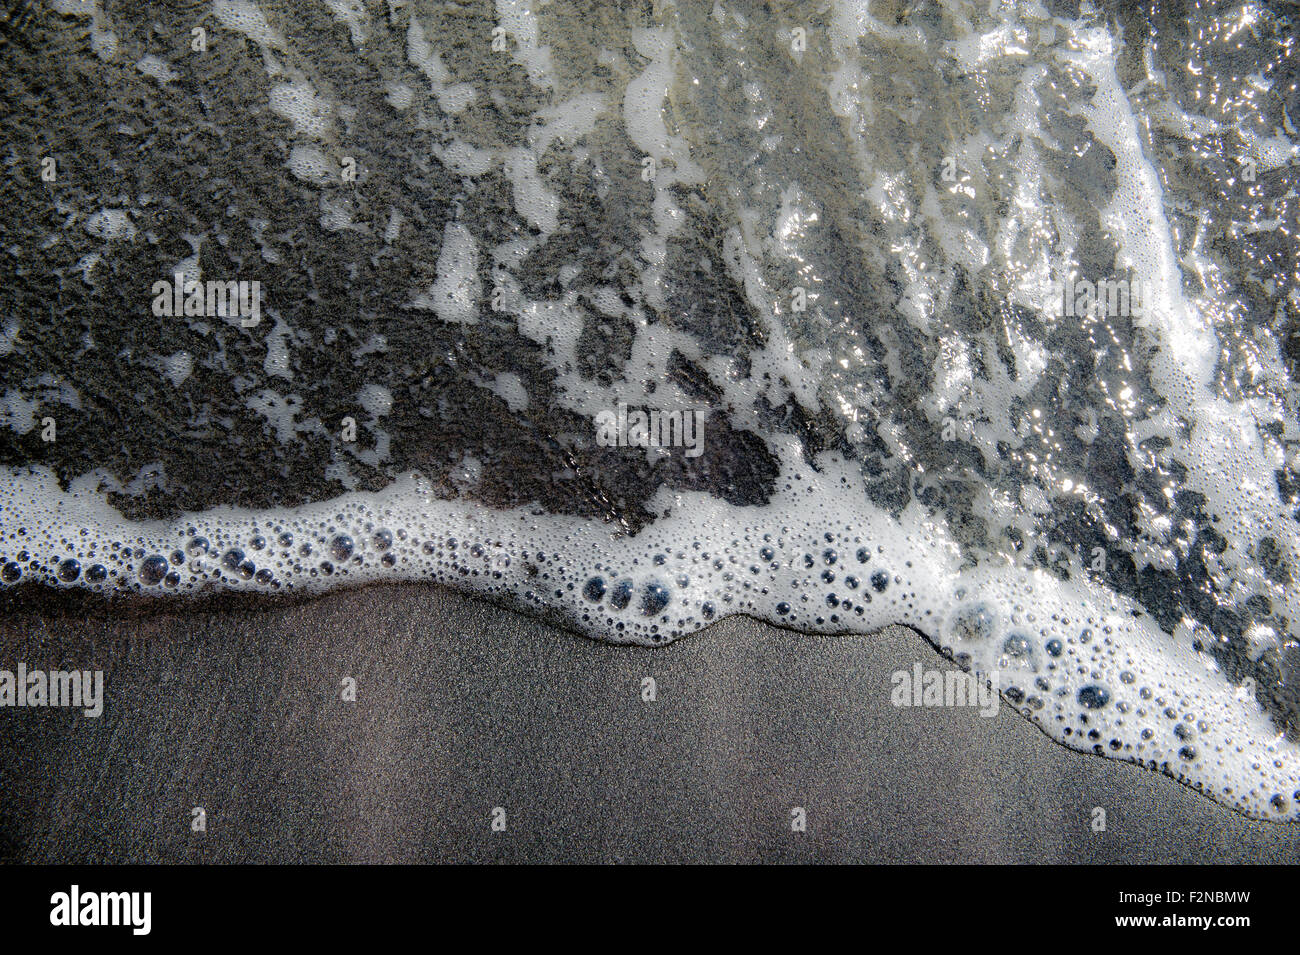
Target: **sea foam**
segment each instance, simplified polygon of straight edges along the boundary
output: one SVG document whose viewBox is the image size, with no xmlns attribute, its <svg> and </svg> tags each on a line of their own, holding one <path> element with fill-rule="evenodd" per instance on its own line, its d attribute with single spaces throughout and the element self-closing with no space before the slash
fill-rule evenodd
<svg viewBox="0 0 1300 955">
<path fill-rule="evenodd" d="M 1289 680 L 1297 610 L 1289 576 L 1300 567 L 1288 449 L 1297 437 L 1288 369 L 1278 340 L 1295 291 L 1271 278 L 1265 311 L 1234 264 L 1213 258 L 1188 227 L 1222 219 L 1231 197 L 1199 198 L 1187 170 L 1160 167 L 1149 117 L 1183 114 L 1188 99 L 1155 68 L 1129 88 L 1123 26 L 1087 4 L 1064 15 L 1035 4 L 948 4 L 928 18 L 888 23 L 876 5 L 842 0 L 812 17 L 795 6 L 666 5 L 660 20 L 575 22 L 568 4 L 535 8 L 509 0 L 439 28 L 424 12 L 392 9 L 386 23 L 334 6 L 339 55 L 380 63 L 371 101 L 419 139 L 402 183 L 418 197 L 435 160 L 458 182 L 438 216 L 366 185 L 386 161 L 344 83 L 326 80 L 286 10 L 217 0 L 215 19 L 265 74 L 259 116 L 280 124 L 279 172 L 314 208 L 351 209 L 329 252 L 344 272 L 409 251 L 413 232 L 436 244 L 364 336 L 346 324 L 278 307 L 271 274 L 267 328 L 191 323 L 220 347 L 171 349 L 148 366 L 197 403 L 184 425 L 205 434 L 228 413 L 200 390 L 223 377 L 279 455 L 310 439 L 329 448 L 319 467 L 333 495 L 278 507 L 184 506 L 194 496 L 159 464 L 131 459 L 139 474 L 47 462 L 31 438 L 0 482 L 0 582 L 179 598 L 206 592 L 305 593 L 378 581 L 436 581 L 561 617 L 586 634 L 618 643 L 662 644 L 737 613 L 807 632 L 844 634 L 906 623 L 968 670 L 997 676 L 1004 699 L 1063 745 L 1156 768 L 1252 816 L 1300 819 L 1300 759 Z M 625 404 L 699 414 L 707 447 L 702 459 L 629 441 L 597 451 L 594 421 Z M 72 412 L 66 384 L 30 371 L 5 370 L 9 428 L 25 436 Z M 1143 314 L 1061 316 L 1048 288 L 1116 276 L 1143 284 Z M 85 208 L 83 229 L 105 258 L 152 236 L 143 214 Z M 546 456 L 484 464 L 484 420 L 508 422 Z M 451 417 L 452 381 L 479 391 L 483 409 L 420 447 L 421 424 Z M 1269 151 L 1272 196 L 1285 195 L 1296 174 L 1284 108 Z M 278 266 L 295 248 L 280 227 L 250 213 L 261 262 Z M 41 356 L 37 317 L 20 315 L 3 360 Z M 578 499 L 500 501 L 499 485 L 575 487 Z M 378 378 L 338 387 L 305 378 L 327 365 L 378 368 Z M 172 514 L 124 516 L 124 501 L 173 491 Z M 1242 121 L 1244 156 L 1261 141 L 1260 112 Z M 185 64 L 166 58 L 180 76 L 149 95 L 183 96 Z M 1264 36 L 1278 27 L 1259 6 L 1242 5 Z M 479 352 L 508 330 L 511 350 L 490 359 Z M 341 183 L 339 170 L 359 154 L 359 186 Z M 1170 125 L 1192 138 L 1212 125 L 1204 118 Z M 358 472 L 387 479 L 382 489 L 358 490 Z M 247 350 L 253 371 L 229 370 Z M 417 333 L 438 345 L 426 361 Z"/>
</svg>

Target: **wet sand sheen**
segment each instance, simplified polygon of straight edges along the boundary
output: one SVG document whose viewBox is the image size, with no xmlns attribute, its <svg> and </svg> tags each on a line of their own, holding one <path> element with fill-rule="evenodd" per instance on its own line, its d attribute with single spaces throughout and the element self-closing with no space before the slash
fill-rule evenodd
<svg viewBox="0 0 1300 955">
<path fill-rule="evenodd" d="M 988 720 L 973 708 L 901 709 L 890 704 L 891 674 L 899 669 L 949 667 L 915 632 L 896 627 L 870 636 L 806 636 L 735 617 L 665 648 L 615 647 L 585 639 L 443 588 L 381 585 L 281 607 L 219 609 L 105 622 L 65 613 L 9 614 L 0 626 L 0 666 L 97 667 L 106 671 L 105 712 L 98 720 L 61 710 L 0 710 L 0 857 L 9 862 L 488 861 L 1294 862 L 1300 857 L 1300 826 L 1249 820 L 1156 773 L 1061 748 L 1007 707 Z M 206 836 L 190 832 L 190 809 L 201 804 L 209 813 Z M 337 698 L 345 675 L 359 683 L 356 704 Z M 1096 805 L 1107 809 L 1107 831 L 1093 833 L 1089 820 Z M 808 831 L 791 833 L 789 812 L 806 808 Z M 490 813 L 498 805 L 507 812 L 507 831 L 491 832 Z M 657 701 L 640 699 L 645 676 L 656 680 Z"/>
</svg>

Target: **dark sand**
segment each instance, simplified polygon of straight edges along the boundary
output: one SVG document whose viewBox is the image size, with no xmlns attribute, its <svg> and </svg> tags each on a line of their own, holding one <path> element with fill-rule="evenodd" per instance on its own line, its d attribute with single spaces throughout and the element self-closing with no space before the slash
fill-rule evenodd
<svg viewBox="0 0 1300 955">
<path fill-rule="evenodd" d="M 103 668 L 107 681 L 105 713 L 97 720 L 64 710 L 0 709 L 0 859 L 37 862 L 466 861 L 1296 862 L 1300 857 L 1300 826 L 1251 821 L 1154 772 L 1061 748 L 1008 707 L 985 719 L 973 709 L 898 709 L 890 703 L 890 674 L 919 660 L 927 667 L 950 666 L 913 632 L 897 628 L 869 637 L 812 637 L 734 618 L 663 649 L 606 646 L 436 587 L 373 587 L 287 606 L 160 613 L 106 622 L 70 614 L 10 615 L 0 625 L 0 666 Z M 790 809 L 806 807 L 808 831 L 790 832 Z M 358 702 L 339 701 L 340 680 L 358 680 Z M 206 835 L 189 828 L 194 805 L 208 810 Z M 1089 820 L 1096 805 L 1107 809 L 1107 831 L 1094 833 Z M 642 677 L 657 680 L 658 701 L 640 700 Z M 505 807 L 507 831 L 490 831 L 490 812 Z"/>
</svg>

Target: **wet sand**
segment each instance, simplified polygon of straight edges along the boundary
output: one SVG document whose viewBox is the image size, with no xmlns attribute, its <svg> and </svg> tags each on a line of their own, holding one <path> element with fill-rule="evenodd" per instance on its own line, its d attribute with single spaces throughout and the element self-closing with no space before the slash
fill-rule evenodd
<svg viewBox="0 0 1300 955">
<path fill-rule="evenodd" d="M 1300 859 L 1300 826 L 1252 821 L 1150 770 L 1064 749 L 1007 707 L 985 719 L 974 708 L 906 709 L 892 705 L 890 675 L 898 669 L 952 667 L 914 632 L 897 627 L 872 636 L 815 637 L 733 617 L 668 648 L 607 646 L 439 587 L 371 587 L 285 606 L 211 608 L 183 616 L 171 610 L 107 619 L 67 612 L 9 612 L 0 623 L 0 667 L 103 669 L 106 682 L 104 715 L 96 719 L 57 709 L 0 709 L 0 860 L 30 862 L 436 862 L 445 861 L 744 862 L 1294 862 Z M 793 807 L 806 809 L 807 832 L 791 832 Z M 207 832 L 191 830 L 192 808 L 206 809 Z M 346 677 L 357 680 L 357 702 L 339 699 Z M 1092 831 L 1093 807 L 1106 809 L 1106 831 Z M 493 807 L 505 809 L 506 831 L 491 830 Z M 642 700 L 643 678 L 655 679 L 657 700 Z"/>
</svg>

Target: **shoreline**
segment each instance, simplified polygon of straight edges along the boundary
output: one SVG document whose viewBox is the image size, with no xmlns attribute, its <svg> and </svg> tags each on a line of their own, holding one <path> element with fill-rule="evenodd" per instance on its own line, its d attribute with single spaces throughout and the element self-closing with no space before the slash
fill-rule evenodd
<svg viewBox="0 0 1300 955">
<path fill-rule="evenodd" d="M 19 862 L 825 861 L 830 862 L 1293 862 L 1300 858 L 1300 825 L 1253 820 L 1149 769 L 1066 749 L 1006 705 L 988 719 L 971 707 L 901 708 L 892 704 L 890 674 L 903 668 L 956 669 L 913 631 L 895 626 L 868 636 L 805 635 L 734 616 L 664 647 L 605 644 L 437 585 L 349 589 L 290 604 L 97 619 L 52 610 L 0 620 L 0 662 L 104 669 L 105 713 L 95 720 L 65 711 L 0 709 L 0 861 Z M 205 809 L 207 832 L 191 832 L 191 810 Z M 790 812 L 803 808 L 807 831 L 791 832 Z M 356 702 L 339 699 L 345 678 L 355 680 Z M 1097 806 L 1106 809 L 1106 831 L 1092 831 Z M 496 808 L 505 809 L 506 831 L 490 829 Z M 655 700 L 643 700 L 646 676 L 655 679 Z"/>
</svg>

